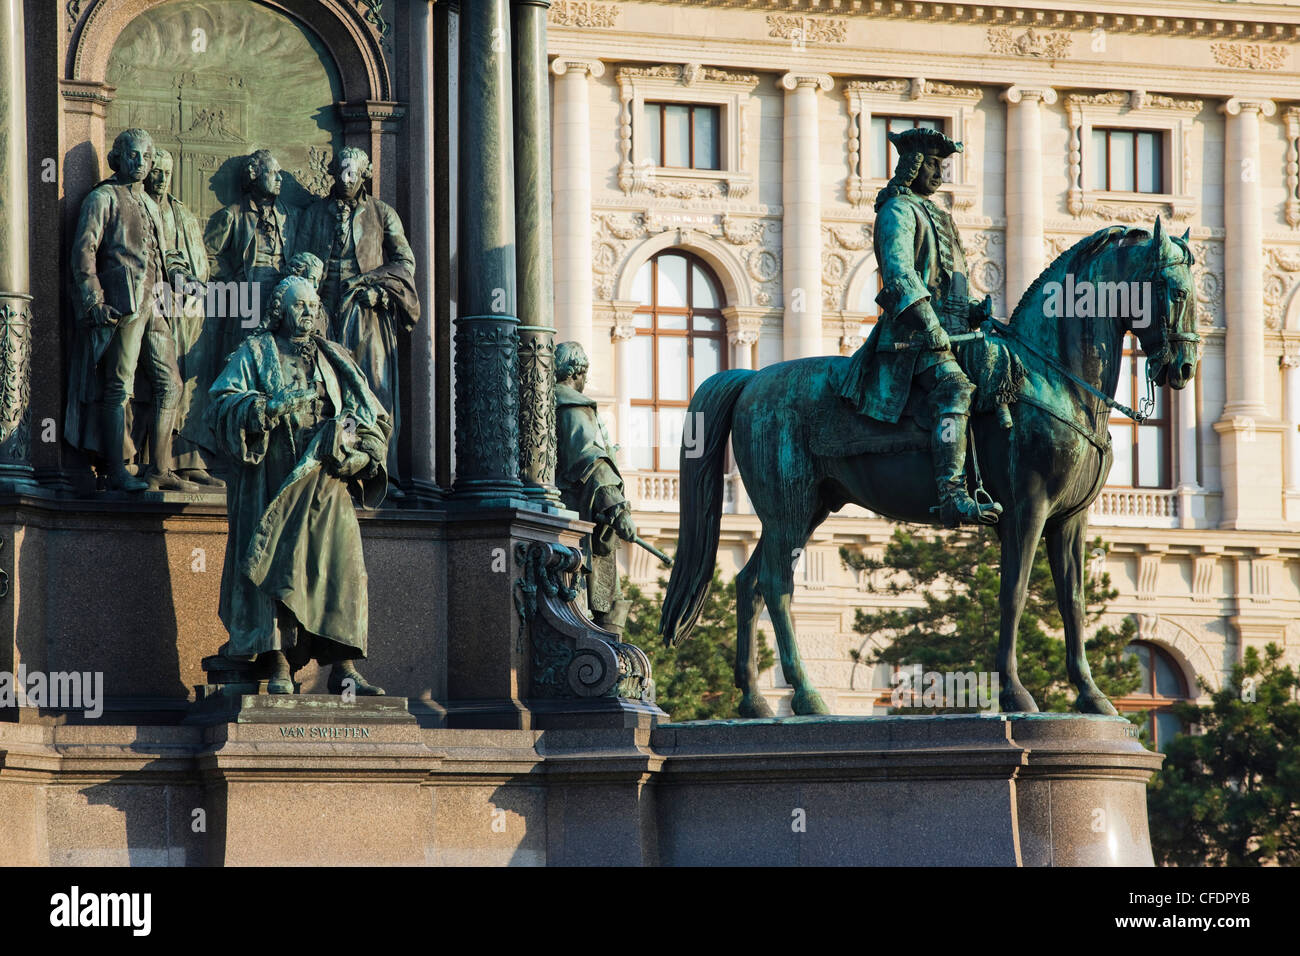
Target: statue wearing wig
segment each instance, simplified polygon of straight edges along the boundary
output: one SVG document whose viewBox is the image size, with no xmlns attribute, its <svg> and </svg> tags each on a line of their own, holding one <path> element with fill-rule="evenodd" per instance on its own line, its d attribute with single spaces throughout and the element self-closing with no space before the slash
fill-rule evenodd
<svg viewBox="0 0 1300 956">
<path fill-rule="evenodd" d="M 321 304 L 329 320 L 328 338 L 349 348 L 393 422 L 395 435 L 389 450 L 390 497 L 400 498 L 396 432 L 400 430 L 400 402 L 398 349 L 399 333 L 409 332 L 419 319 L 420 307 L 414 284 L 415 258 L 394 208 L 369 194 L 373 173 L 370 158 L 358 147 L 343 147 L 328 168 L 335 181 L 331 193 L 305 209 L 294 252 L 314 254 L 325 266 L 320 287 Z"/>
<path fill-rule="evenodd" d="M 937 484 L 940 517 L 945 525 L 995 523 L 1003 508 L 995 502 L 976 503 L 967 491 L 965 476 L 967 429 L 974 387 L 956 359 L 948 336 L 965 333 L 990 314 L 990 302 L 969 297 L 964 252 L 952 216 L 929 199 L 942 184 L 942 161 L 963 147 L 937 130 L 920 128 L 889 134 L 900 155 L 893 179 L 877 196 L 873 244 L 882 287 L 877 299 L 882 314 L 871 335 L 851 360 L 838 390 L 861 414 L 889 423 L 899 421 L 914 386 L 925 394 L 928 417 L 932 420 L 931 449 Z"/>
<path fill-rule="evenodd" d="M 386 480 L 384 465 L 391 423 L 348 351 L 317 334 L 319 301 L 311 280 L 293 275 L 277 284 L 263 324 L 238 347 L 211 388 L 208 422 L 231 466 L 227 492 L 229 530 L 218 612 L 231 637 L 221 654 L 231 659 L 254 662 L 270 693 L 293 693 L 293 672 L 311 659 L 334 666 L 328 685 L 333 693 L 342 691 L 350 679 L 357 694 L 383 694 L 358 675 L 353 662 L 366 656 L 368 616 L 367 580 L 353 495 L 373 508 L 383 499 Z"/>
</svg>

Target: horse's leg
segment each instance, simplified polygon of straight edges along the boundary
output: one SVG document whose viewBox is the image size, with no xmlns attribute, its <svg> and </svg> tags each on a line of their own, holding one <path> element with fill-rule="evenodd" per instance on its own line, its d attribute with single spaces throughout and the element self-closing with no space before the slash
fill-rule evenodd
<svg viewBox="0 0 1300 956">
<path fill-rule="evenodd" d="M 742 693 L 739 709 L 740 717 L 773 717 L 773 710 L 758 690 L 757 649 L 755 624 L 763 602 L 756 588 L 763 542 L 761 538 L 753 554 L 736 577 L 737 617 L 737 641 L 735 671 L 735 684 Z"/>
<path fill-rule="evenodd" d="M 1085 549 L 1086 513 L 1082 512 L 1047 533 L 1047 549 L 1065 633 L 1067 671 L 1069 679 L 1080 691 L 1075 707 L 1079 712 L 1115 715 L 1117 711 L 1093 681 L 1085 649 Z"/>
<path fill-rule="evenodd" d="M 800 550 L 806 543 L 811 531 L 821 521 L 814 521 L 796 538 L 792 530 L 796 525 L 792 520 L 775 524 L 764 536 L 761 551 L 759 586 L 773 624 L 784 677 L 794 690 L 791 707 L 795 714 L 823 714 L 829 711 L 820 694 L 810 682 L 804 670 L 798 648 L 790 609 L 794 583 L 794 569 L 799 560 Z"/>
<path fill-rule="evenodd" d="M 1001 678 L 999 705 L 1003 713 L 1038 712 L 1038 707 L 1030 694 L 1019 681 L 1016 654 L 1016 637 L 1026 598 L 1028 583 L 1037 547 L 1045 521 L 1045 502 L 1040 494 L 1032 497 L 1028 503 L 1014 507 L 1000 519 L 998 527 L 1001 544 L 1001 572 L 999 598 L 1000 610 L 1000 637 L 996 665 Z"/>
</svg>

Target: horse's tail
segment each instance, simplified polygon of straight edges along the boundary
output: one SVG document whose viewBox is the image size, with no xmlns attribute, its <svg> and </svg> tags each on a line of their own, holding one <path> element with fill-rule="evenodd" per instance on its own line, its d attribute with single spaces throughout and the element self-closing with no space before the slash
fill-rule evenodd
<svg viewBox="0 0 1300 956">
<path fill-rule="evenodd" d="M 675 646 L 688 636 L 703 606 L 712 577 L 719 540 L 722 508 L 724 467 L 734 405 L 755 371 L 741 369 L 722 372 L 710 377 L 696 390 L 688 408 L 685 435 L 694 444 L 683 443 L 680 459 L 679 494 L 679 536 L 672 569 L 662 609 L 659 631 L 667 646 Z"/>
</svg>

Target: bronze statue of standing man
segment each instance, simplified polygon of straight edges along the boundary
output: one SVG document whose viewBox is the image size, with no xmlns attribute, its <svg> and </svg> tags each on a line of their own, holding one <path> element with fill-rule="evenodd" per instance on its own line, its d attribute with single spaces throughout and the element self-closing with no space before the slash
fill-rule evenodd
<svg viewBox="0 0 1300 956">
<path fill-rule="evenodd" d="M 76 447 L 101 454 L 106 463 L 109 489 L 131 491 L 160 490 L 199 491 L 199 486 L 178 477 L 172 470 L 172 447 L 181 389 L 175 342 L 168 321 L 169 268 L 166 261 L 167 243 L 158 208 L 143 187 L 153 161 L 153 143 L 148 131 L 132 128 L 118 135 L 107 160 L 115 175 L 95 187 L 83 202 L 70 258 L 77 297 L 80 333 L 75 343 L 65 421 L 65 437 Z M 140 361 L 153 391 L 153 420 L 149 456 L 151 464 L 146 477 L 131 476 L 125 468 L 126 414 Z"/>
<path fill-rule="evenodd" d="M 596 530 L 583 540 L 587 603 L 593 621 L 601 627 L 621 634 L 631 602 L 622 598 L 617 562 L 617 538 L 632 542 L 638 535 L 609 438 L 597 415 L 597 402 L 583 394 L 590 363 L 580 343 L 564 341 L 555 348 L 556 387 L 557 483 L 565 506 L 577 512 L 582 520 L 593 522 Z"/>
<path fill-rule="evenodd" d="M 165 149 L 155 148 L 153 165 L 145 181 L 145 189 L 158 207 L 169 271 L 182 278 L 182 289 L 172 291 L 169 319 L 176 345 L 178 365 L 182 384 L 176 422 L 175 467 L 182 478 L 202 486 L 221 488 L 225 483 L 209 474 L 209 462 L 215 446 L 212 437 L 203 424 L 208 389 L 216 373 L 217 356 L 219 328 L 206 323 L 203 305 L 203 287 L 209 276 L 209 264 L 201 230 L 197 220 L 185 204 L 170 193 L 174 167 L 172 155 Z"/>
<path fill-rule="evenodd" d="M 942 160 L 963 148 L 938 130 L 919 128 L 888 134 L 900 155 L 893 179 L 876 197 L 873 242 L 882 288 L 877 298 L 882 311 L 873 333 L 853 357 L 838 390 L 861 414 L 892 424 L 900 419 L 913 384 L 923 390 L 933 422 L 931 444 L 941 520 L 947 525 L 996 523 L 1003 507 L 995 502 L 977 503 L 967 491 L 965 472 L 967 429 L 974 387 L 955 357 L 949 336 L 966 333 L 988 314 L 988 301 L 969 297 L 964 252 L 952 217 L 930 199 L 943 183 Z"/>
<path fill-rule="evenodd" d="M 393 421 L 394 437 L 389 446 L 387 468 L 390 481 L 389 497 L 400 498 L 397 446 L 400 429 L 400 397 L 398 373 L 398 331 L 409 332 L 419 319 L 420 307 L 414 284 L 415 259 L 396 211 L 370 193 L 373 166 L 365 151 L 345 146 L 328 167 L 335 181 L 331 194 L 304 210 L 293 252 L 313 252 L 326 266 L 320 288 L 321 306 L 330 320 L 329 338 L 349 349 L 366 375 L 370 386 Z"/>
</svg>

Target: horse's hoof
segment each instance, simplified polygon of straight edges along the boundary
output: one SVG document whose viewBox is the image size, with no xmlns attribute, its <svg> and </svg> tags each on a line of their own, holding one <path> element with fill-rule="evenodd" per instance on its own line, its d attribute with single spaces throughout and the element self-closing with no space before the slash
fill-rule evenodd
<svg viewBox="0 0 1300 956">
<path fill-rule="evenodd" d="M 1075 708 L 1079 713 L 1090 714 L 1099 714 L 1113 716 L 1117 716 L 1118 712 L 1106 696 L 1098 690 L 1081 693 L 1075 703 Z"/>
<path fill-rule="evenodd" d="M 999 695 L 999 708 L 1002 713 L 1037 713 L 1039 709 L 1032 696 L 1021 684 L 1017 683 L 1002 689 Z"/>
<path fill-rule="evenodd" d="M 741 718 L 770 718 L 775 716 L 774 712 L 762 694 L 746 695 L 742 696 L 738 711 Z"/>
<path fill-rule="evenodd" d="M 795 715 L 802 715 L 829 714 L 830 711 L 818 691 L 814 690 L 796 692 L 792 700 L 792 710 Z"/>
</svg>

